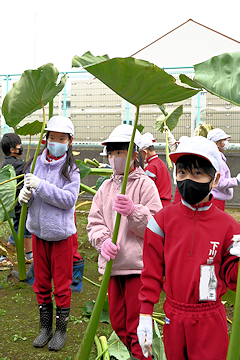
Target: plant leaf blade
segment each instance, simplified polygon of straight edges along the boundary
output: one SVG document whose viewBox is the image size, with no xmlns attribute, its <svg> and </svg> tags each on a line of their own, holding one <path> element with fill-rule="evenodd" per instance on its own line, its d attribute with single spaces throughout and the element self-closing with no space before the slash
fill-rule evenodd
<svg viewBox="0 0 240 360">
<path fill-rule="evenodd" d="M 124 58 L 117 58 L 109 59 L 106 54 L 101 61 L 101 57 L 96 57 L 89 52 L 80 57 L 75 56 L 72 62 L 73 67 L 83 67 L 94 76 L 101 81 L 121 97 L 136 106 L 147 104 L 156 104 L 160 105 L 164 103 L 175 102 L 183 100 L 196 94 L 200 90 L 198 90 L 177 85 L 174 77 L 148 61 L 136 59 L 132 57 Z"/>
<path fill-rule="evenodd" d="M 183 112 L 183 105 L 181 105 L 176 108 L 170 111 L 167 115 L 168 116 L 162 115 L 161 115 L 156 119 L 155 124 L 155 129 L 158 131 L 163 132 L 164 128 L 163 129 L 165 122 L 171 132 L 177 125 L 179 120 Z"/>
<path fill-rule="evenodd" d="M 59 76 L 58 70 L 51 63 L 44 65 L 35 70 L 27 70 L 22 73 L 21 77 L 17 82 L 13 84 L 13 88 L 8 92 L 4 99 L 2 106 L 2 113 L 8 126 L 14 127 L 23 119 L 38 109 L 42 108 L 42 104 L 45 105 L 50 101 L 62 90 L 65 85 L 67 78 L 66 73 L 57 85 L 58 74 Z"/>
<path fill-rule="evenodd" d="M 209 92 L 223 99 L 235 104 L 239 106 L 240 104 L 240 60 L 240 52 L 235 52 L 233 53 L 224 53 L 220 55 L 212 57 L 208 60 L 198 64 L 194 65 L 195 75 L 193 80 L 194 84 L 200 88 L 204 88 Z M 180 77 L 182 81 L 189 84 L 193 87 L 193 83 L 189 82 L 189 77 L 187 81 L 186 77 L 181 75 Z"/>
</svg>

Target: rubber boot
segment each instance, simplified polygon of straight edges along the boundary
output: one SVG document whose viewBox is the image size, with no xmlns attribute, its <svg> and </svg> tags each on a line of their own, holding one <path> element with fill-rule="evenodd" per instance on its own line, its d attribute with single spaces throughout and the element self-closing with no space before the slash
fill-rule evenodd
<svg viewBox="0 0 240 360">
<path fill-rule="evenodd" d="M 57 307 L 56 314 L 56 330 L 54 335 L 48 345 L 48 349 L 52 351 L 59 351 L 64 345 L 66 341 L 67 337 L 67 332 L 66 332 L 68 320 L 69 320 L 70 307 L 66 308 L 63 308 Z"/>
<path fill-rule="evenodd" d="M 35 279 L 34 274 L 34 266 L 32 261 L 31 265 L 26 273 L 26 279 L 23 280 L 24 283 L 30 286 L 32 286 L 34 282 Z M 12 274 L 18 281 L 23 281 L 19 279 L 19 272 L 15 270 L 14 271 L 13 269 Z"/>
<path fill-rule="evenodd" d="M 51 303 L 39 305 L 40 316 L 41 332 L 39 336 L 34 340 L 33 345 L 34 347 L 41 348 L 45 346 L 53 336 L 52 324 L 53 318 L 53 306 L 52 301 Z"/>
<path fill-rule="evenodd" d="M 84 259 L 80 259 L 82 260 L 74 261 L 73 264 L 73 281 L 70 287 L 72 291 L 72 292 L 81 293 L 83 290 L 83 280 L 82 282 L 83 277 L 84 265 Z"/>
</svg>

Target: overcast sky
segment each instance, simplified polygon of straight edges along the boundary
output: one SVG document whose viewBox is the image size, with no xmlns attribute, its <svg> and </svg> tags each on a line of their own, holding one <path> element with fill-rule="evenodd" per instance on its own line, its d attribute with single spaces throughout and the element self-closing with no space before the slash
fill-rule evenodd
<svg viewBox="0 0 240 360">
<path fill-rule="evenodd" d="M 91 51 L 94 56 L 108 54 L 110 58 L 115 57 L 125 57 L 131 55 L 185 22 L 190 18 L 208 27 L 234 39 L 240 41 L 240 28 L 239 24 L 240 0 L 219 1 L 209 0 L 194 1 L 190 0 L 170 0 L 166 1 L 156 0 L 122 0 L 118 1 L 112 0 L 69 0 L 65 1 L 47 0 L 2 0 L 1 5 L 1 15 L 0 19 L 1 33 L 1 50 L 0 75 L 8 73 L 12 74 L 21 73 L 27 69 L 33 69 L 49 62 L 53 63 L 59 71 L 66 71 L 71 70 L 71 61 L 74 55 L 82 55 L 87 51 Z"/>
</svg>

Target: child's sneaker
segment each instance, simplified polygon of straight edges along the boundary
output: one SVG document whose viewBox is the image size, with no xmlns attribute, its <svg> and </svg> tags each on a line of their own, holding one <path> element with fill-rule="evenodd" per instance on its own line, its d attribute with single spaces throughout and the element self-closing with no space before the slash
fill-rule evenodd
<svg viewBox="0 0 240 360">
<path fill-rule="evenodd" d="M 11 266 L 13 266 L 13 264 L 9 261 L 5 255 L 1 255 L 0 258 L 0 266 L 6 267 Z"/>
</svg>

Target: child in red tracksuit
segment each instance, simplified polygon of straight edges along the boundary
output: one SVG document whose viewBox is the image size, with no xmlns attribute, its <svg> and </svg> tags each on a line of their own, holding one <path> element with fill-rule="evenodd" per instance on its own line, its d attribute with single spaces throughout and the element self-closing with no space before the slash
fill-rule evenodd
<svg viewBox="0 0 240 360">
<path fill-rule="evenodd" d="M 232 290 L 236 289 L 240 250 L 240 235 L 233 237 L 240 233 L 240 224 L 213 204 L 210 192 L 217 184 L 222 161 L 218 150 L 214 143 L 203 137 L 199 136 L 194 138 L 182 137 L 175 153 L 170 154 L 171 160 L 176 163 L 177 185 L 182 198 L 181 202 L 165 208 L 152 217 L 148 224 L 145 232 L 143 256 L 144 265 L 141 277 L 142 285 L 139 295 L 141 303 L 138 331 L 138 337 L 144 356 L 148 356 L 148 350 L 152 340 L 152 313 L 154 304 L 158 302 L 160 293 L 164 289 L 166 296 L 164 307 L 166 317 L 163 329 L 165 351 L 168 360 L 226 360 L 228 344 L 228 335 L 225 309 L 221 302 L 222 295 L 226 293 L 228 287 Z"/>
<path fill-rule="evenodd" d="M 138 138 L 142 139 L 140 133 L 136 131 L 126 190 L 126 195 L 120 195 L 129 145 L 134 127 L 123 123 L 114 129 L 107 140 L 103 143 L 107 148 L 108 159 L 113 171 L 111 178 L 103 183 L 94 197 L 89 215 L 87 228 L 89 240 L 99 253 L 98 266 L 100 274 L 104 274 L 107 261 L 113 259 L 112 269 L 108 289 L 109 312 L 112 327 L 122 341 L 127 347 L 131 353 L 131 359 L 143 360 L 143 355 L 138 341 L 137 334 L 138 317 L 140 308 L 140 302 L 137 297 L 141 286 L 140 277 L 143 264 L 142 259 L 143 237 L 146 226 L 152 215 L 162 208 L 161 202 L 155 185 L 148 177 L 139 165 L 138 156 Z M 112 241 L 116 211 L 122 215 L 116 245 Z"/>
<path fill-rule="evenodd" d="M 172 197 L 171 192 L 171 179 L 170 174 L 167 167 L 163 161 L 159 157 L 155 151 L 154 146 L 155 141 L 151 133 L 146 133 L 142 135 L 141 147 L 144 160 L 147 164 L 144 169 L 146 173 L 154 182 L 157 188 L 163 207 L 171 205 L 171 201 Z"/>
</svg>

